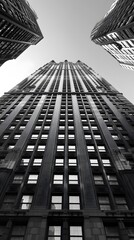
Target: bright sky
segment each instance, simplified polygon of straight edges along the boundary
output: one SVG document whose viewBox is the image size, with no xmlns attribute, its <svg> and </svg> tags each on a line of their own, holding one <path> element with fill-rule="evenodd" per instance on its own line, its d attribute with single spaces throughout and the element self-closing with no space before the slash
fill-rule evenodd
<svg viewBox="0 0 134 240">
<path fill-rule="evenodd" d="M 0 89 L 0 97 L 4 92 L 8 91 L 26 77 L 43 65 L 52 60 L 58 62 L 63 61 L 66 59 L 73 62 L 80 60 L 84 62 L 91 67 L 115 87 L 119 91 L 123 93 L 130 101 L 134 103 L 134 96 L 133 92 L 134 86 L 134 72 L 132 71 L 121 68 L 116 60 L 111 56 L 101 47 L 90 41 L 90 33 L 95 25 L 107 12 L 113 2 L 112 0 L 28 0 L 33 9 L 35 10 L 38 16 L 38 22 L 44 36 L 43 40 L 35 46 L 31 46 L 15 60 L 6 62 L 0 69 L 1 86 Z"/>
</svg>

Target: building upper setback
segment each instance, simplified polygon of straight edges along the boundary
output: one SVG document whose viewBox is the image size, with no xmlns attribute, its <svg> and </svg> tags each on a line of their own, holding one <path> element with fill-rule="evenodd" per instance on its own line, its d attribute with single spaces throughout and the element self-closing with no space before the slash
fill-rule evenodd
<svg viewBox="0 0 134 240">
<path fill-rule="evenodd" d="M 74 63 L 66 61 L 58 63 L 51 61 L 40 68 L 9 91 L 0 98 L 0 239 L 5 240 L 107 240 L 130 240 L 134 239 L 134 128 L 134 107 L 127 99 L 102 77 L 84 63 L 80 61 Z"/>
<path fill-rule="evenodd" d="M 91 38 L 95 43 L 100 45 L 114 57 L 119 62 L 122 67 L 132 70 L 134 70 L 134 18 L 133 14 L 134 8 L 134 2 L 131 0 L 118 0 L 113 3 L 109 11 L 108 12 L 100 22 L 98 22 L 92 31 L 91 36 Z"/>
<path fill-rule="evenodd" d="M 37 16 L 34 11 L 30 8 L 30 6 L 27 1 L 23 0 L 0 0 L 0 65 L 2 65 L 5 61 L 17 58 L 17 57 L 31 45 L 37 44 L 43 37 L 43 36 L 37 22 Z"/>
</svg>

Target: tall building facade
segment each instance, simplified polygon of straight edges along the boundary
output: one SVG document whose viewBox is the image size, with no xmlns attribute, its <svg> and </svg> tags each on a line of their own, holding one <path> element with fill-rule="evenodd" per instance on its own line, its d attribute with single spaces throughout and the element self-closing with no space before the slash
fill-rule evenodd
<svg viewBox="0 0 134 240">
<path fill-rule="evenodd" d="M 1 97 L 0 108 L 0 209 L 0 239 L 5 240 L 97 240 L 134 240 L 134 235 L 134 117 L 134 106 L 106 81 L 85 64 L 80 61 L 73 63 L 67 61 L 59 63 L 52 62 L 46 64 Z"/>
<path fill-rule="evenodd" d="M 134 2 L 131 0 L 115 0 L 110 9 L 103 19 L 99 22 L 96 25 L 92 31 L 91 35 L 91 39 L 97 44 L 101 46 L 108 52 L 119 62 L 122 67 L 132 70 L 134 70 L 134 18 L 133 14 L 134 10 Z"/>
<path fill-rule="evenodd" d="M 37 44 L 43 37 L 43 36 L 37 22 L 37 17 L 36 13 L 32 10 L 29 4 L 26 0 L 0 0 L 0 65 L 1 65 L 8 60 L 14 59 L 16 58 L 31 45 Z"/>
</svg>

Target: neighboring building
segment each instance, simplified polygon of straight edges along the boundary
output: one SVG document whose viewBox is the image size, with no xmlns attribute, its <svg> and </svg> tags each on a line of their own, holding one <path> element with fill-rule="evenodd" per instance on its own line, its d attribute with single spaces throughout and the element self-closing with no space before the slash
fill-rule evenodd
<svg viewBox="0 0 134 240">
<path fill-rule="evenodd" d="M 97 74 L 85 64 L 81 62 L 73 63 L 66 61 L 58 64 L 52 61 L 42 67 L 15 87 L 1 98 L 0 110 L 1 114 L 0 119 L 0 139 L 1 137 L 0 155 L 0 239 L 5 240 L 53 240 L 51 239 L 60 240 L 130 240 L 134 239 L 134 106 L 127 100 L 105 80 Z"/>
<path fill-rule="evenodd" d="M 114 57 L 119 62 L 122 67 L 129 69 L 134 70 L 134 14 L 133 16 L 134 8 L 134 1 L 130 0 L 115 0 L 110 9 L 103 19 L 99 22 L 96 25 L 92 31 L 91 35 L 91 39 L 97 44 L 100 45 Z"/>
<path fill-rule="evenodd" d="M 43 36 L 38 25 L 37 21 L 37 17 L 35 13 L 30 7 L 29 3 L 25 0 L 0 0 L 0 65 L 1 65 L 8 60 L 15 59 L 31 45 L 36 44 L 43 38 Z"/>
</svg>

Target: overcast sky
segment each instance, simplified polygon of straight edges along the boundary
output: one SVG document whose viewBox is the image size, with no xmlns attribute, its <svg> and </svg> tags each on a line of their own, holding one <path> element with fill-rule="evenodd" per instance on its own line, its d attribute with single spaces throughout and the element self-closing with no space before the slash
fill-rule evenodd
<svg viewBox="0 0 134 240">
<path fill-rule="evenodd" d="M 117 61 L 101 47 L 91 42 L 90 37 L 91 32 L 96 23 L 106 14 L 114 0 L 28 0 L 33 9 L 35 10 L 38 16 L 38 23 L 45 38 L 35 46 L 31 46 L 15 60 L 6 62 L 0 69 L 1 86 L 0 87 L 0 97 L 5 92 L 9 90 L 34 71 L 48 62 L 54 60 L 57 62 L 68 60 L 74 62 L 78 60 L 82 61 L 92 68 L 114 86 L 119 91 L 123 93 L 125 97 L 134 103 L 134 96 L 133 92 L 134 86 L 134 72 L 132 71 L 121 68 Z"/>
</svg>

